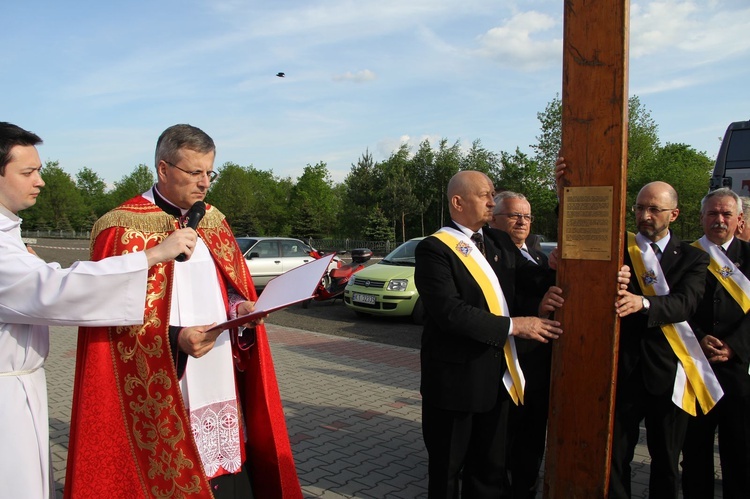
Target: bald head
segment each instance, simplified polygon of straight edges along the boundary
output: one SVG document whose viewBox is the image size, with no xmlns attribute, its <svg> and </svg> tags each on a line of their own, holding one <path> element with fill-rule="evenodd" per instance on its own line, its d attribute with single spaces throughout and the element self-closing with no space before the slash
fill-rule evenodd
<svg viewBox="0 0 750 499">
<path fill-rule="evenodd" d="M 494 192 L 493 184 L 487 175 L 478 171 L 469 170 L 456 173 L 450 180 L 447 187 L 447 194 L 451 218 L 456 222 L 475 231 L 490 221 L 492 217 L 492 209 L 495 204 L 493 200 Z"/>
<path fill-rule="evenodd" d="M 448 182 L 447 193 L 449 199 L 455 195 L 465 195 L 472 190 L 477 183 L 486 183 L 491 185 L 492 183 L 487 175 L 481 172 L 472 170 L 458 171 Z"/>
<path fill-rule="evenodd" d="M 655 181 L 644 185 L 637 196 L 640 198 L 642 194 L 651 196 L 654 195 L 664 199 L 669 202 L 671 207 L 677 207 L 678 203 L 678 195 L 674 188 L 668 183 L 661 181 Z"/>
<path fill-rule="evenodd" d="M 671 185 L 661 181 L 656 181 L 645 185 L 639 192 L 636 200 L 635 215 L 638 230 L 642 235 L 655 242 L 668 235 L 669 224 L 675 220 L 679 214 L 677 193 Z"/>
</svg>

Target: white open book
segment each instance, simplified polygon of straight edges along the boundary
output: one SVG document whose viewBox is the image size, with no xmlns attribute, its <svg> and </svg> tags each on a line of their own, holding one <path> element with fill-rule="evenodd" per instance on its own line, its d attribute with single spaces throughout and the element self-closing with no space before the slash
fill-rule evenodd
<svg viewBox="0 0 750 499">
<path fill-rule="evenodd" d="M 254 312 L 214 326 L 210 331 L 230 329 L 266 316 L 271 312 L 311 298 L 334 256 L 334 253 L 304 264 L 280 275 L 270 280 L 267 284 L 256 302 Z"/>
</svg>

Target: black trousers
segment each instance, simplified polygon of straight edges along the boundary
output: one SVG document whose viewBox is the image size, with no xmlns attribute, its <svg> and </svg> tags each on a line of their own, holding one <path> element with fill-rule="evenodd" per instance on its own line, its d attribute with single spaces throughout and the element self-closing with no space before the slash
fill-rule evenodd
<svg viewBox="0 0 750 499">
<path fill-rule="evenodd" d="M 210 480 L 209 483 L 215 499 L 253 499 L 252 484 L 251 477 L 245 463 L 238 473 L 222 475 Z"/>
<path fill-rule="evenodd" d="M 549 408 L 549 381 L 543 387 L 534 389 L 527 384 L 524 400 L 524 404 L 517 406 L 510 402 L 509 420 L 510 450 L 508 460 L 508 467 L 511 485 L 511 498 L 516 499 L 533 499 L 537 496 L 539 473 L 545 450 L 547 423 Z"/>
<path fill-rule="evenodd" d="M 700 414 L 696 417 L 690 417 L 683 452 L 682 490 L 684 499 L 711 499 L 714 495 L 714 451 L 715 433 L 718 428 L 719 442 L 719 450 L 722 473 L 722 495 L 724 499 L 750 499 L 750 396 L 740 396 L 726 393 L 707 415 Z"/>
<path fill-rule="evenodd" d="M 428 455 L 428 499 L 458 499 L 460 489 L 462 499 L 497 499 L 509 497 L 509 486 L 506 465 L 507 439 L 507 419 L 510 400 L 501 385 L 497 403 L 491 411 L 484 413 L 475 413 L 446 410 L 423 402 L 422 412 L 423 420 L 423 436 Z"/>
<path fill-rule="evenodd" d="M 618 381 L 615 407 L 609 499 L 625 499 L 631 497 L 631 465 L 639 436 L 640 422 L 645 419 L 647 445 L 651 459 L 651 466 L 649 482 L 649 497 L 664 499 L 677 499 L 679 488 L 679 458 L 686 432 L 689 415 L 674 404 L 671 399 L 671 392 L 656 396 L 647 392 L 640 372 L 636 370 L 631 377 L 623 382 Z"/>
</svg>

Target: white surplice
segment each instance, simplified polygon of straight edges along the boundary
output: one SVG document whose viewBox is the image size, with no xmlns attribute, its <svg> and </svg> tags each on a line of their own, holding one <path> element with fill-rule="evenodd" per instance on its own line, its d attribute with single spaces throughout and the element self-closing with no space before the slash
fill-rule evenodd
<svg viewBox="0 0 750 499">
<path fill-rule="evenodd" d="M 231 473 L 237 473 L 241 466 L 241 437 L 233 355 L 229 334 L 221 334 L 210 351 L 200 358 L 189 357 L 180 384 L 183 400 L 190 415 L 193 436 L 208 478 L 213 478 L 221 468 Z M 216 265 L 206 244 L 199 238 L 190 259 L 175 264 L 170 305 L 170 326 L 206 325 L 225 322 L 228 317 Z M 150 190 L 142 194 L 145 199 L 155 203 L 153 192 Z M 181 210 L 183 215 L 188 210 Z M 231 296 L 234 291 L 228 290 Z"/>
<path fill-rule="evenodd" d="M 0 497 L 15 498 L 25 497 L 46 499 L 52 495 L 54 482 L 50 465 L 48 408 L 46 381 L 43 365 L 49 350 L 49 325 L 76 325 L 93 326 L 142 324 L 145 303 L 148 267 L 146 255 L 141 252 L 94 262 L 77 262 L 68 269 L 61 269 L 57 263 L 47 263 L 27 251 L 20 234 L 21 219 L 0 205 Z"/>
</svg>

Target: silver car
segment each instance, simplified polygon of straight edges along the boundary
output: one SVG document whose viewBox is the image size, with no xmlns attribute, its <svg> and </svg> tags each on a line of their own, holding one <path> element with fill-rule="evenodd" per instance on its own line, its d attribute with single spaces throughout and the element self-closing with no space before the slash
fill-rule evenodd
<svg viewBox="0 0 750 499">
<path fill-rule="evenodd" d="M 254 285 L 258 289 L 262 289 L 273 278 L 285 272 L 316 259 L 313 255 L 314 249 L 302 241 L 294 238 L 274 237 L 237 237 L 236 239 L 248 265 Z M 340 264 L 339 257 L 335 257 L 328 269 L 337 268 Z"/>
</svg>

